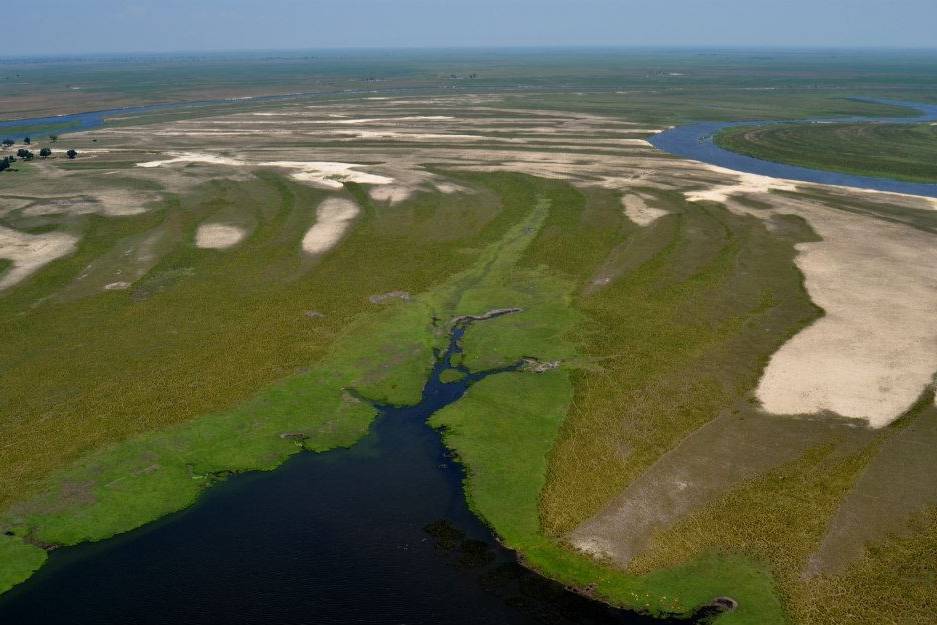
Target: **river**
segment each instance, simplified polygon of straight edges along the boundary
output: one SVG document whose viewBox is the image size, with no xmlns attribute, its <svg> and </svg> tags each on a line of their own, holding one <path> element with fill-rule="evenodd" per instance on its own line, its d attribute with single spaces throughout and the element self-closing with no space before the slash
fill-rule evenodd
<svg viewBox="0 0 937 625">
<path fill-rule="evenodd" d="M 937 104 L 926 104 L 902 101 L 862 98 L 868 102 L 900 106 L 917 110 L 920 114 L 916 116 L 895 118 L 881 117 L 816 118 L 786 122 L 763 121 L 719 122 L 700 122 L 677 126 L 666 130 L 650 138 L 650 143 L 659 149 L 674 155 L 737 171 L 791 180 L 932 197 L 937 197 L 937 184 L 907 182 L 889 179 L 827 171 L 768 161 L 740 154 L 717 146 L 713 140 L 714 135 L 725 128 L 747 125 L 753 126 L 774 123 L 923 123 L 937 121 Z"/>
</svg>

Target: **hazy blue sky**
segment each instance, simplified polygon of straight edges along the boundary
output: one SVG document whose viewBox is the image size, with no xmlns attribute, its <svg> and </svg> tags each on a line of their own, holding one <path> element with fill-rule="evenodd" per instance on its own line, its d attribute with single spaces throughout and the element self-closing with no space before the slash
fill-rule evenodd
<svg viewBox="0 0 937 625">
<path fill-rule="evenodd" d="M 937 47 L 937 0 L 25 0 L 3 4 L 7 54 L 77 52 L 266 49 L 377 46 L 641 45 L 895 46 Z"/>
</svg>

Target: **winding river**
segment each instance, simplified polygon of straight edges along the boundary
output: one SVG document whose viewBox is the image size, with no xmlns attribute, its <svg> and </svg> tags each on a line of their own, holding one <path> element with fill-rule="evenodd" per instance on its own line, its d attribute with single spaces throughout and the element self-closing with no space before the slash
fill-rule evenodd
<svg viewBox="0 0 937 625">
<path fill-rule="evenodd" d="M 937 122 L 937 105 L 907 101 L 871 98 L 853 98 L 861 101 L 902 107 L 918 111 L 919 116 L 897 117 L 874 117 L 860 116 L 836 118 L 811 118 L 787 121 L 755 120 L 728 122 L 698 122 L 672 127 L 648 139 L 654 147 L 671 154 L 737 171 L 791 180 L 932 197 L 937 197 L 937 184 L 907 182 L 875 177 L 841 173 L 768 161 L 737 153 L 717 146 L 712 139 L 723 128 L 784 123 L 916 123 Z M 303 93 L 185 102 L 174 102 L 53 116 L 0 121 L 0 137 L 21 140 L 26 134 L 15 130 L 22 127 L 55 126 L 58 134 L 90 130 L 104 126 L 109 118 L 178 109 L 237 104 L 241 102 L 257 103 L 282 101 L 317 96 L 384 92 L 379 90 L 326 93 Z M 389 90 L 393 92 L 423 91 L 419 88 Z M 4 128 L 11 130 L 4 134 Z"/>
<path fill-rule="evenodd" d="M 731 151 L 717 146 L 713 140 L 714 135 L 725 128 L 741 126 L 754 126 L 772 123 L 923 123 L 937 121 L 937 104 L 926 104 L 902 101 L 862 98 L 866 102 L 901 106 L 919 111 L 919 116 L 893 118 L 885 117 L 875 118 L 865 117 L 817 118 L 785 122 L 762 121 L 722 122 L 700 122 L 673 127 L 650 138 L 650 143 L 659 149 L 677 156 L 710 164 L 737 171 L 791 180 L 932 197 L 937 197 L 937 184 L 907 182 L 883 178 L 849 174 L 809 168 L 763 160 Z"/>
</svg>

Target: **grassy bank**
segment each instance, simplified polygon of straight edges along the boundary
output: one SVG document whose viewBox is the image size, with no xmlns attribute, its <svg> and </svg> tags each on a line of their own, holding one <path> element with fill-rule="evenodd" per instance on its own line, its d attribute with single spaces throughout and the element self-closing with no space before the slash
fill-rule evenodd
<svg viewBox="0 0 937 625">
<path fill-rule="evenodd" d="M 471 328 L 465 341 L 468 363 L 486 367 L 498 363 L 487 345 L 498 344 L 502 363 L 522 354 L 560 360 L 561 368 L 539 375 L 516 373 L 489 379 L 472 388 L 461 402 L 446 408 L 432 419 L 469 469 L 467 492 L 474 508 L 534 568 L 610 600 L 656 614 L 685 613 L 721 595 L 734 596 L 742 606 L 723 620 L 736 623 L 784 623 L 784 614 L 767 567 L 761 561 L 733 551 L 715 551 L 663 563 L 653 572 L 625 572 L 573 553 L 561 543 L 565 533 L 590 516 L 682 437 L 737 401 L 757 382 L 757 368 L 780 342 L 815 315 L 792 264 L 793 243 L 811 234 L 800 222 L 788 223 L 787 237 L 773 237 L 755 220 L 735 217 L 721 209 L 693 207 L 666 193 L 658 199 L 674 213 L 649 229 L 638 228 L 622 216 L 617 195 L 600 191 L 585 194 L 556 184 L 549 217 L 520 264 L 557 277 L 579 320 L 543 308 L 536 317 L 544 323 L 525 325 L 523 313 Z M 525 293 L 549 290 L 521 273 L 514 288 Z M 598 290 L 590 279 L 600 275 L 615 278 Z"/>
<path fill-rule="evenodd" d="M 930 124 L 790 124 L 753 127 L 736 127 L 723 130 L 713 140 L 721 147 L 761 159 L 812 168 L 915 182 L 932 183 L 937 181 L 937 126 Z"/>
<path fill-rule="evenodd" d="M 55 263 L 4 297 L 4 395 L 2 421 L 7 443 L 0 472 L 4 488 L 6 549 L 18 557 L 3 560 L 5 584 L 30 572 L 41 555 L 38 546 L 68 544 L 104 538 L 190 504 L 204 487 L 227 472 L 271 468 L 301 448 L 320 450 L 350 444 L 365 432 L 373 411 L 342 391 L 352 387 L 373 399 L 399 404 L 416 402 L 440 331 L 432 327 L 436 298 L 402 306 L 372 304 L 368 295 L 402 289 L 417 293 L 458 275 L 475 262 L 487 263 L 488 249 L 535 204 L 534 186 L 523 177 L 490 177 L 494 190 L 485 189 L 483 176 L 463 178 L 464 183 L 479 185 L 468 207 L 430 195 L 389 214 L 375 210 L 353 185 L 349 190 L 367 210 L 341 247 L 315 262 L 298 254 L 299 241 L 322 194 L 269 176 L 244 186 L 208 185 L 193 196 L 177 198 L 167 210 L 123 219 L 81 218 L 72 225 L 86 233 L 77 254 Z M 130 289 L 120 292 L 85 289 L 77 276 L 132 238 L 157 228 L 168 230 L 171 250 Z M 244 246 L 225 252 L 193 249 L 190 238 L 198 221 L 226 210 L 256 224 Z M 452 234 L 448 220 L 454 212 L 470 222 Z"/>
</svg>

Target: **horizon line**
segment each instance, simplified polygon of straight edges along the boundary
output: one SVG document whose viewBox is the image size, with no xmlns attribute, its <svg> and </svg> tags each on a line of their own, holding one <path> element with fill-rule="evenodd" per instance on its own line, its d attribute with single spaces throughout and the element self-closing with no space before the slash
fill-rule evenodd
<svg viewBox="0 0 937 625">
<path fill-rule="evenodd" d="M 287 48 L 237 48 L 158 50 L 149 50 L 25 53 L 0 56 L 0 63 L 19 60 L 44 60 L 67 59 L 79 60 L 86 57 L 103 58 L 125 56 L 150 56 L 233 55 L 283 53 L 344 52 L 434 52 L 447 51 L 451 52 L 546 51 L 707 51 L 741 52 L 746 51 L 797 52 L 863 51 L 876 52 L 937 52 L 937 45 L 924 45 L 916 46 L 835 44 L 827 45 L 792 45 L 706 44 L 504 44 L 493 45 L 467 44 L 463 45 L 374 45 L 305 47 Z"/>
</svg>

